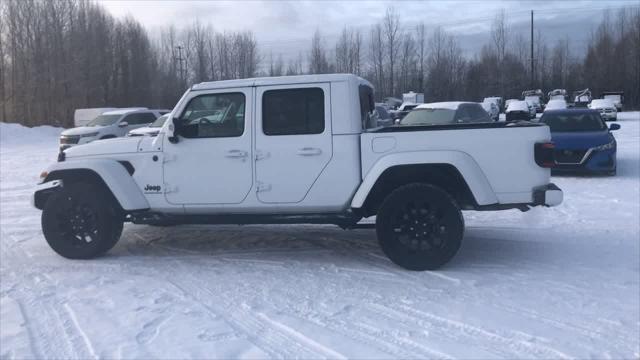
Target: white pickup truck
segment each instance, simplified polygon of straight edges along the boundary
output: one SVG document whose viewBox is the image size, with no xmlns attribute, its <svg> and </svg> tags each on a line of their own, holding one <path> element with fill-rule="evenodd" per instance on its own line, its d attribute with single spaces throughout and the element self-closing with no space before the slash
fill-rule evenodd
<svg viewBox="0 0 640 360">
<path fill-rule="evenodd" d="M 377 236 L 383 251 L 396 264 L 411 270 L 437 269 L 451 259 L 460 247 L 464 229 L 462 210 L 498 210 L 515 208 L 525 211 L 532 206 L 555 206 L 562 201 L 562 191 L 550 182 L 550 168 L 553 164 L 553 147 L 548 126 L 526 122 L 454 123 L 397 125 L 384 128 L 369 128 L 371 112 L 374 108 L 373 88 L 367 81 L 353 75 L 336 74 L 247 79 L 196 84 L 185 93 L 156 137 L 131 137 L 99 141 L 62 151 L 54 164 L 41 174 L 41 181 L 33 196 L 34 205 L 42 211 L 42 225 L 46 240 L 57 253 L 68 258 L 93 258 L 106 252 L 115 245 L 121 234 L 124 222 L 157 225 L 196 223 L 203 224 L 298 224 L 302 223 L 335 224 L 345 228 L 361 227 L 360 220 L 375 215 Z"/>
</svg>

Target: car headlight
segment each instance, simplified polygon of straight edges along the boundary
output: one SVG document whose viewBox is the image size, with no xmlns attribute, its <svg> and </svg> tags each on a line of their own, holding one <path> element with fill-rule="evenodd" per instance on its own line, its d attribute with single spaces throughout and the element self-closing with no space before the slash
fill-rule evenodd
<svg viewBox="0 0 640 360">
<path fill-rule="evenodd" d="M 613 149 L 616 145 L 616 144 L 615 140 L 610 141 L 612 142 L 606 144 L 595 147 L 592 149 L 597 151 L 608 150 Z"/>
<path fill-rule="evenodd" d="M 94 137 L 98 135 L 100 133 L 96 132 L 92 132 L 94 133 L 81 134 L 80 137 Z"/>
</svg>

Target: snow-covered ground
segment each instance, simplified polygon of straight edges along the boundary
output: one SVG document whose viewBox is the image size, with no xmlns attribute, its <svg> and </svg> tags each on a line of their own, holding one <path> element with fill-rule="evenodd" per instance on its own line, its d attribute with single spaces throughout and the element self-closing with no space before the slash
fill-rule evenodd
<svg viewBox="0 0 640 360">
<path fill-rule="evenodd" d="M 40 228 L 40 212 L 29 206 L 31 188 L 40 173 L 56 157 L 58 128 L 26 129 L 16 125 L 0 124 L 0 358 L 396 358 L 640 358 L 640 316 L 640 112 L 619 114 L 622 129 L 615 133 L 618 140 L 618 177 L 556 177 L 552 180 L 565 191 L 565 202 L 558 208 L 464 214 L 468 228 L 461 250 L 451 263 L 438 272 L 407 272 L 391 264 L 381 253 L 372 230 L 343 231 L 333 226 L 186 226 L 167 228 L 126 225 L 121 242 L 104 258 L 90 261 L 70 261 L 57 256 L 46 244 Z"/>
</svg>

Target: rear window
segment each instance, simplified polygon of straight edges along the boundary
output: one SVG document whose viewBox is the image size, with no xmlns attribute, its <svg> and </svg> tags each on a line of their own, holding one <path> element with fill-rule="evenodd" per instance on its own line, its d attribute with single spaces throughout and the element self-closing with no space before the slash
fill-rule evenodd
<svg viewBox="0 0 640 360">
<path fill-rule="evenodd" d="M 595 113 L 579 113 L 575 114 L 544 114 L 541 119 L 541 122 L 544 123 L 550 127 L 551 132 L 576 132 L 597 131 L 601 131 L 607 129 L 605 124 L 599 114 Z"/>
<path fill-rule="evenodd" d="M 362 128 L 365 129 L 377 127 L 377 125 L 373 118 L 372 113 L 375 109 L 375 105 L 373 97 L 373 90 L 371 87 L 364 85 L 359 85 L 359 96 L 361 116 L 361 120 Z"/>
<path fill-rule="evenodd" d="M 408 113 L 401 121 L 401 125 L 445 125 L 454 123 L 456 111 L 449 109 L 440 109 L 429 108 L 425 109 L 415 109 Z"/>
<path fill-rule="evenodd" d="M 263 112 L 263 132 L 267 135 L 290 135 L 319 134 L 324 132 L 325 126 L 324 99 L 324 91 L 320 88 L 300 88 L 296 89 L 272 90 L 264 92 L 262 100 Z"/>
</svg>

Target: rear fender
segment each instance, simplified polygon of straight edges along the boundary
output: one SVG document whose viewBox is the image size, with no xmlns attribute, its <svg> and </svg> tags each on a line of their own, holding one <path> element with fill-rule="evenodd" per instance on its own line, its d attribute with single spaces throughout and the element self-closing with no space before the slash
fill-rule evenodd
<svg viewBox="0 0 640 360">
<path fill-rule="evenodd" d="M 364 178 L 362 183 L 355 194 L 351 204 L 351 208 L 361 208 L 366 200 L 369 193 L 382 173 L 391 167 L 403 165 L 436 164 L 446 164 L 451 165 L 458 170 L 466 182 L 478 205 L 494 204 L 498 202 L 497 198 L 485 175 L 479 166 L 471 156 L 463 152 L 455 151 L 415 151 L 390 154 L 381 158 L 373 165 Z"/>
<path fill-rule="evenodd" d="M 101 179 L 111 192 L 120 205 L 122 209 L 128 211 L 149 209 L 149 204 L 137 184 L 127 170 L 124 165 L 115 160 L 109 159 L 97 159 L 81 159 L 55 163 L 47 169 L 48 175 L 45 181 L 48 182 L 53 179 L 65 179 L 65 174 L 77 173 L 79 171 L 89 171 L 95 174 Z"/>
</svg>

